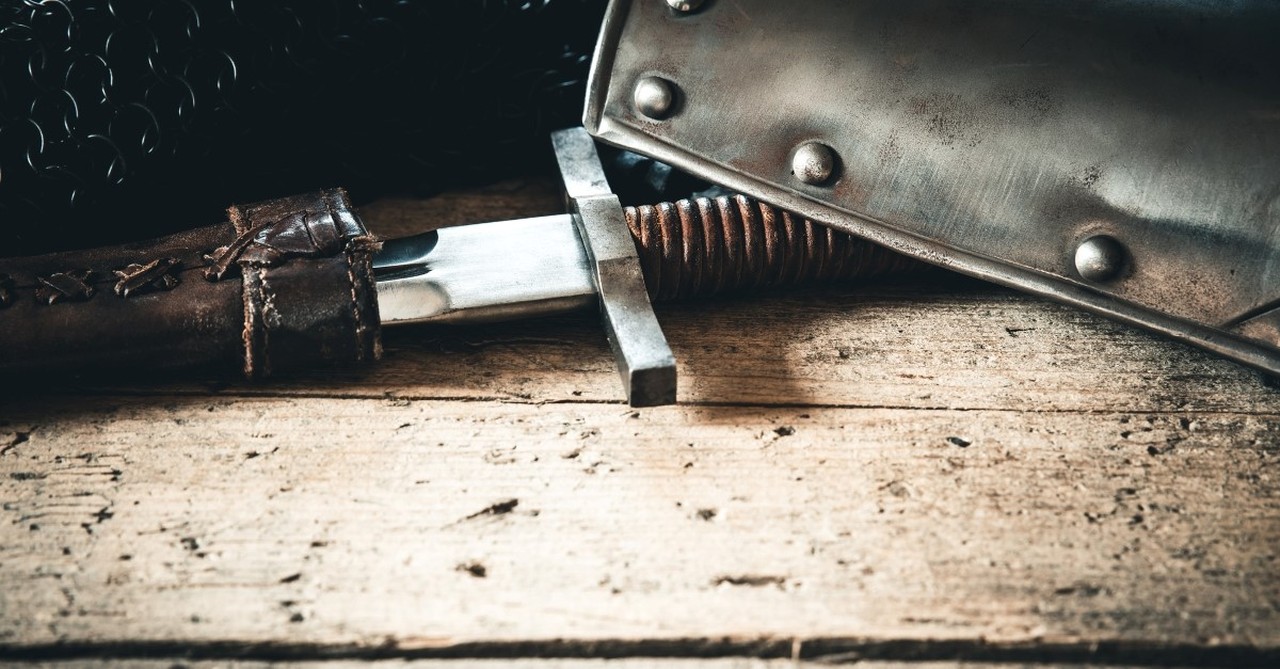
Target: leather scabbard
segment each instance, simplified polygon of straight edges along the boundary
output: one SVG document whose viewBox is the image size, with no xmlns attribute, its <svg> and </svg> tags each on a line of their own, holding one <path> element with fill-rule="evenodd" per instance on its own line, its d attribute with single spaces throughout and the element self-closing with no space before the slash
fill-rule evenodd
<svg viewBox="0 0 1280 669">
<path fill-rule="evenodd" d="M 346 194 L 338 189 L 229 208 L 231 221 L 136 244 L 23 258 L 0 259 L 0 371 L 7 373 L 54 369 L 62 371 L 163 369 L 201 365 L 240 367 L 249 378 L 310 366 L 370 360 L 380 356 L 379 319 L 370 257 L 378 245 L 353 212 Z"/>
</svg>

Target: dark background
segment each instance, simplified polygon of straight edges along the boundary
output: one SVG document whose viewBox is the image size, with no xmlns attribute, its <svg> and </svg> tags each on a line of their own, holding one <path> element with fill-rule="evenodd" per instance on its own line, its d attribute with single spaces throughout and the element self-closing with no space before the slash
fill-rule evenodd
<svg viewBox="0 0 1280 669">
<path fill-rule="evenodd" d="M 604 8 L 605 0 L 106 0 L 50 1 L 0 0 L 0 257 L 122 242 L 217 222 L 228 205 L 341 184 L 359 201 L 399 191 L 420 195 L 545 168 L 551 164 L 547 132 L 579 123 L 588 66 Z"/>
</svg>

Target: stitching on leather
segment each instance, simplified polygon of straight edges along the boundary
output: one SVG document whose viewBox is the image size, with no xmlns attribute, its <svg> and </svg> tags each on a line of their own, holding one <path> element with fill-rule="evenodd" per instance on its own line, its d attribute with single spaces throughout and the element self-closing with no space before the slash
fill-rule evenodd
<svg viewBox="0 0 1280 669">
<path fill-rule="evenodd" d="M 255 279 L 260 278 L 254 273 L 247 272 L 243 274 L 242 287 L 243 315 L 244 324 L 242 335 L 242 339 L 244 350 L 244 363 L 243 370 L 246 377 L 252 378 L 256 370 L 256 351 L 254 334 L 257 320 Z"/>
<path fill-rule="evenodd" d="M 356 279 L 354 269 L 354 257 L 349 247 L 343 254 L 346 261 L 349 292 L 351 296 L 351 305 L 354 318 L 353 331 L 356 349 L 356 358 L 359 362 L 364 360 L 363 331 L 363 324 L 360 301 L 357 294 Z"/>
<path fill-rule="evenodd" d="M 13 279 L 7 274 L 0 274 L 0 309 L 10 306 L 16 299 L 14 293 L 15 288 Z"/>
<path fill-rule="evenodd" d="M 274 311 L 273 298 L 268 280 L 270 269 L 286 265 L 290 258 L 326 255 L 307 220 L 326 211 L 336 221 L 332 192 L 322 192 L 319 197 L 311 196 L 299 202 L 297 198 L 246 207 L 234 206 L 228 209 L 232 222 L 239 234 L 231 244 L 217 249 L 205 259 L 212 263 L 206 270 L 206 277 L 213 281 L 223 277 L 231 267 L 238 266 L 243 277 L 245 309 L 244 315 L 245 375 L 250 376 L 267 376 L 272 373 L 270 329 L 280 318 Z M 357 359 L 362 360 L 366 357 L 360 343 L 362 330 L 358 288 L 352 266 L 352 258 L 345 248 L 341 250 L 347 263 L 347 277 L 352 299 L 352 311 L 356 319 Z M 305 234 L 305 243 L 299 244 L 296 236 L 290 237 L 300 227 Z M 269 220 L 258 224 L 254 219 L 258 214 Z M 335 258 L 337 249 L 332 249 L 327 255 Z M 317 199 L 324 209 L 317 206 Z"/>
<path fill-rule="evenodd" d="M 370 316 L 373 324 L 369 329 L 362 321 L 361 328 L 362 335 L 371 339 L 370 349 L 373 360 L 379 360 L 382 356 L 382 345 L 380 335 L 380 323 L 379 316 L 376 312 L 376 288 L 374 282 L 371 257 L 375 249 L 380 248 L 379 242 L 369 236 L 360 237 L 359 255 L 355 258 L 359 265 L 358 272 L 361 278 L 361 284 L 369 298 L 375 306 L 375 314 L 369 315 L 367 307 L 362 316 Z M 363 303 L 367 306 L 369 302 Z"/>
<path fill-rule="evenodd" d="M 20 283 L 11 275 L 0 272 L 0 308 L 7 306 L 3 302 L 5 289 L 9 290 L 11 300 L 16 301 L 19 295 L 29 291 L 34 291 L 46 286 L 36 276 L 29 282 Z M 199 264 L 199 260 L 215 252 L 210 250 L 208 253 L 193 252 L 178 258 L 173 258 L 178 264 L 168 273 L 180 281 L 186 274 L 203 271 L 207 266 Z M 111 285 L 119 280 L 115 269 L 103 267 L 89 268 L 89 277 L 83 282 L 97 290 L 101 287 Z"/>
<path fill-rule="evenodd" d="M 232 224 L 235 231 L 238 236 L 243 234 L 249 227 L 243 211 L 239 205 L 232 205 L 227 210 L 229 219 Z"/>
<path fill-rule="evenodd" d="M 262 376 L 269 376 L 272 372 L 270 341 L 270 330 L 268 325 L 272 318 L 275 307 L 273 301 L 274 295 L 269 292 L 270 287 L 267 281 L 267 268 L 258 267 L 256 271 L 258 278 L 258 290 L 260 301 L 258 310 L 259 320 L 257 329 L 261 337 L 261 344 L 260 349 L 262 362 L 261 366 Z M 274 315 L 278 318 L 278 314 Z"/>
<path fill-rule="evenodd" d="M 97 292 L 91 284 L 92 270 L 71 270 L 55 273 L 46 277 L 37 277 L 39 284 L 36 293 L 38 303 L 52 305 L 62 301 L 83 301 L 92 298 Z"/>
<path fill-rule="evenodd" d="M 181 283 L 176 273 L 181 270 L 181 261 L 175 258 L 160 258 L 144 264 L 132 263 L 121 269 L 112 271 L 118 280 L 114 287 L 114 291 L 117 296 L 127 298 L 150 291 L 169 291 Z"/>
<path fill-rule="evenodd" d="M 227 273 L 254 240 L 255 236 L 260 232 L 276 222 L 268 221 L 253 226 L 243 231 L 227 246 L 219 247 L 203 258 L 210 264 L 204 270 L 204 277 L 210 281 L 217 281 L 225 277 Z M 235 224 L 238 230 L 243 225 L 238 222 Z"/>
<path fill-rule="evenodd" d="M 348 239 L 343 254 L 346 264 L 349 293 L 351 297 L 351 309 L 354 319 L 352 331 L 355 339 L 355 355 L 357 361 L 363 361 L 365 357 L 364 353 L 362 308 L 359 300 L 352 248 L 354 240 Z M 328 214 L 336 223 L 339 219 L 339 213 L 334 206 L 334 193 L 330 191 L 325 191 L 323 199 Z"/>
<path fill-rule="evenodd" d="M 223 279 L 234 265 L 275 267 L 293 257 L 332 257 L 341 252 L 342 232 L 327 193 L 321 193 L 305 201 L 294 198 L 242 208 L 233 206 L 229 211 L 238 235 L 230 244 L 216 249 L 205 258 L 209 265 L 206 271 L 206 278 L 212 281 Z M 328 220 L 316 220 L 321 214 L 317 200 L 329 211 Z M 315 225 L 321 225 L 330 235 L 317 238 Z"/>
</svg>

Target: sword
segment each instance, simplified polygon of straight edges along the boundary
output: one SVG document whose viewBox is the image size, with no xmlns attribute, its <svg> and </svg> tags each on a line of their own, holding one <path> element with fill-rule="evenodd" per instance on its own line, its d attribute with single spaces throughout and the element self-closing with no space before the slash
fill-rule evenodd
<svg viewBox="0 0 1280 669">
<path fill-rule="evenodd" d="M 552 140 L 568 206 L 565 214 L 459 226 L 379 243 L 368 234 L 340 190 L 230 208 L 230 222 L 128 246 L 0 261 L 0 369 L 12 374 L 54 369 L 167 367 L 237 361 L 248 377 L 259 377 L 311 365 L 377 359 L 381 325 L 482 322 L 542 316 L 598 306 L 629 404 L 639 407 L 674 403 L 677 384 L 676 363 L 652 308 L 652 300 L 704 296 L 735 290 L 903 271 L 916 266 L 914 261 L 743 196 L 722 196 L 624 208 L 610 187 L 593 140 L 582 127 L 553 133 Z"/>
</svg>

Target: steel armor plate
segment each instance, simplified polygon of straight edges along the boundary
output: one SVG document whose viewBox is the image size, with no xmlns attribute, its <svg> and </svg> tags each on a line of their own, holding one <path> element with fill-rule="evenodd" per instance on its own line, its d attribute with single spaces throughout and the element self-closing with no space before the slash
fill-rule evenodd
<svg viewBox="0 0 1280 669">
<path fill-rule="evenodd" d="M 979 277 L 1047 296 L 1174 336 L 1273 373 L 1280 373 L 1280 42 L 1280 3 L 1128 0 L 1068 4 L 1051 0 L 716 0 L 673 4 L 663 0 L 614 0 L 608 10 L 589 85 L 585 124 L 598 138 L 650 156 L 913 256 Z"/>
</svg>

